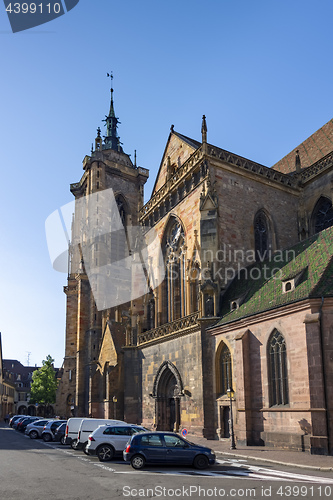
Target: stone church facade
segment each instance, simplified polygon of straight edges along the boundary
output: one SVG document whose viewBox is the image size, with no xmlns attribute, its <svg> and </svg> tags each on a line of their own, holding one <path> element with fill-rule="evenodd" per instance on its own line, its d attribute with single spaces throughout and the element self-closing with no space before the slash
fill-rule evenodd
<svg viewBox="0 0 333 500">
<path fill-rule="evenodd" d="M 171 128 L 150 200 L 144 205 L 144 186 L 150 172 L 134 164 L 120 145 L 111 91 L 111 108 L 106 120 L 107 134 L 103 141 L 99 130 L 91 154 L 83 160 L 83 177 L 70 187 L 76 201 L 91 195 L 102 196 L 103 191 L 112 188 L 122 224 L 127 228 L 141 227 L 144 233 L 155 232 L 162 253 L 165 278 L 161 283 L 156 278 L 156 265 L 149 260 L 145 263 L 146 293 L 113 307 L 97 307 L 94 284 L 88 275 L 83 250 L 82 214 L 74 213 L 68 282 L 64 290 L 67 296 L 66 346 L 62 379 L 58 389 L 58 413 L 64 416 L 116 417 L 157 429 L 176 430 L 186 427 L 190 435 L 201 435 L 213 439 L 227 439 L 230 434 L 230 398 L 226 389 L 233 388 L 233 422 L 237 441 L 249 444 L 282 445 L 294 449 L 309 449 L 317 453 L 332 452 L 332 398 L 333 300 L 331 227 L 333 223 L 333 121 L 329 122 L 274 166 L 270 168 L 210 144 L 207 140 L 206 117 L 202 119 L 200 143 Z M 105 237 L 96 229 L 89 245 L 90 256 L 98 267 L 112 255 L 114 263 L 130 256 L 135 260 L 137 243 L 126 228 L 126 237 Z M 86 207 L 85 220 L 101 225 L 98 201 L 93 213 Z"/>
</svg>

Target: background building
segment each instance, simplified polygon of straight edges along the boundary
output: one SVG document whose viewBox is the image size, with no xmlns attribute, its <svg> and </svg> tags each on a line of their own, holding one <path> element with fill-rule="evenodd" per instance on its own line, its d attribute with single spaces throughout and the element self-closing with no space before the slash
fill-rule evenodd
<svg viewBox="0 0 333 500">
<path fill-rule="evenodd" d="M 2 343 L 1 332 L 0 335 L 0 419 L 4 419 L 7 415 L 13 413 L 15 408 L 15 388 L 14 379 L 13 375 L 6 370 L 5 366 L 5 362 L 2 356 Z"/>
</svg>

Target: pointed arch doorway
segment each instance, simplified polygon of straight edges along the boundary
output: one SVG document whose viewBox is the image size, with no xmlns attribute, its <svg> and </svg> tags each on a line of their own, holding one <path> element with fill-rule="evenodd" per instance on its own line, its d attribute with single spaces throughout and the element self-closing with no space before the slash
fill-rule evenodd
<svg viewBox="0 0 333 500">
<path fill-rule="evenodd" d="M 178 432 L 181 424 L 180 417 L 180 401 L 183 394 L 183 387 L 180 375 L 176 367 L 170 362 L 166 360 L 160 367 L 155 378 L 154 384 L 153 395 L 155 399 L 155 414 L 156 430 L 173 431 Z"/>
</svg>

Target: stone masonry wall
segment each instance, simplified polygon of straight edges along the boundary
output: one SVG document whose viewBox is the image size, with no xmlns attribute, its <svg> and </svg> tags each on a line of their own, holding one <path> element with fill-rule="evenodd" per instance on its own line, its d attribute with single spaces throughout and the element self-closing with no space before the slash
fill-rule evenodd
<svg viewBox="0 0 333 500">
<path fill-rule="evenodd" d="M 181 337 L 172 339 L 150 346 L 142 347 L 142 423 L 151 429 L 156 425 L 155 416 L 155 400 L 151 396 L 153 389 L 155 377 L 159 368 L 164 361 L 169 361 L 174 364 L 180 375 L 183 385 L 185 396 L 181 397 L 180 406 L 180 424 L 181 428 L 186 427 L 190 435 L 193 434 L 202 435 L 203 421 L 203 397 L 202 374 L 201 332 L 199 331 Z"/>
<path fill-rule="evenodd" d="M 319 305 L 317 300 L 312 308 L 307 303 L 291 306 L 261 315 L 242 323 L 241 328 L 235 324 L 214 330 L 217 350 L 221 341 L 225 341 L 231 351 L 233 362 L 233 381 L 236 401 L 235 428 L 237 439 L 248 444 L 263 444 L 266 440 L 273 446 L 285 441 L 286 447 L 292 443 L 295 448 L 301 448 L 301 437 L 314 431 L 316 436 L 324 436 L 325 430 L 322 425 L 322 414 L 319 409 L 323 407 L 323 385 L 320 373 L 320 359 L 318 317 L 315 325 L 312 321 L 308 324 L 305 320 L 318 312 Z M 270 407 L 267 346 L 270 336 L 275 329 L 282 333 L 286 342 L 289 397 L 289 405 Z M 247 351 L 249 362 L 243 364 L 244 354 L 242 344 Z M 326 319 L 329 329 L 333 324 L 331 311 L 330 320 Z"/>
</svg>

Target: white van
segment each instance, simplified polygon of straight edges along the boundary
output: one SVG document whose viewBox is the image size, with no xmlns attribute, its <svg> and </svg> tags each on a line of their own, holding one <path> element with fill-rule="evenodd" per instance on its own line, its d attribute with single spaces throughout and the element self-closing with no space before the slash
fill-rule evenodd
<svg viewBox="0 0 333 500">
<path fill-rule="evenodd" d="M 88 418 L 84 418 L 81 422 L 78 431 L 76 438 L 77 438 L 77 443 L 76 441 L 75 449 L 83 449 L 84 452 L 86 452 L 85 448 L 88 443 L 88 439 L 89 435 L 101 425 L 116 425 L 127 424 L 123 421 L 112 419 L 104 419 Z"/>
<path fill-rule="evenodd" d="M 65 444 L 70 444 L 73 449 L 75 449 L 75 445 L 76 447 L 78 433 L 83 417 L 73 417 L 68 419 L 65 434 Z"/>
</svg>

